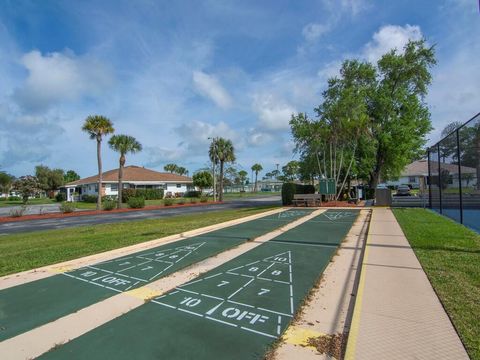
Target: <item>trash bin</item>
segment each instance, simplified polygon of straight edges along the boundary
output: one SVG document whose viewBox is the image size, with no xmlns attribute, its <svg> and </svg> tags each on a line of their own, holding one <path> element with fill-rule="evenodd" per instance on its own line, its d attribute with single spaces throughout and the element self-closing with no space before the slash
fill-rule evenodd
<svg viewBox="0 0 480 360">
<path fill-rule="evenodd" d="M 391 206 L 392 204 L 392 199 L 391 190 L 387 188 L 388 189 L 376 189 L 375 192 L 375 205 L 378 206 Z"/>
</svg>

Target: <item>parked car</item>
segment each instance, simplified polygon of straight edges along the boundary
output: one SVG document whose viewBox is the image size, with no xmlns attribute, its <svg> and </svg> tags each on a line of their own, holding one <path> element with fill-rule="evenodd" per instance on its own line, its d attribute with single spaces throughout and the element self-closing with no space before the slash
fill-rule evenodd
<svg viewBox="0 0 480 360">
<path fill-rule="evenodd" d="M 395 196 L 409 196 L 411 195 L 411 191 L 409 186 L 407 185 L 399 185 L 396 192 Z"/>
</svg>

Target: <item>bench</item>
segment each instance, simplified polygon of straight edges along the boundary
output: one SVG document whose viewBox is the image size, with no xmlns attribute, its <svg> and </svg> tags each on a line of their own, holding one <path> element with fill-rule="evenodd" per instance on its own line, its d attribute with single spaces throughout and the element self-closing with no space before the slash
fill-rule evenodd
<svg viewBox="0 0 480 360">
<path fill-rule="evenodd" d="M 321 199 L 322 195 L 320 194 L 294 194 L 294 198 L 293 198 L 292 202 L 294 206 L 298 206 L 299 204 L 303 204 L 305 207 L 310 206 L 320 206 L 321 204 Z"/>
</svg>

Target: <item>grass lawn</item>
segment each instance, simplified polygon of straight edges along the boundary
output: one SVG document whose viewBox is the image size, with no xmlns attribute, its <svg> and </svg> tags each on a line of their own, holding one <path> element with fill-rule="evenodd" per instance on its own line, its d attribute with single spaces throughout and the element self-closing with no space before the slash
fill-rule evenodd
<svg viewBox="0 0 480 360">
<path fill-rule="evenodd" d="M 38 199 L 30 199 L 27 204 L 27 206 L 29 205 L 33 205 L 50 204 L 55 203 L 55 200 L 54 200 L 47 198 L 40 198 Z M 7 200 L 1 200 L 0 203 L 0 207 L 4 207 L 17 206 L 23 205 L 23 202 L 20 200 L 11 201 Z"/>
<path fill-rule="evenodd" d="M 279 195 L 282 193 L 278 192 L 232 192 L 230 193 L 224 193 L 224 200 L 229 199 L 243 198 L 258 197 L 266 197 L 270 196 Z"/>
<path fill-rule="evenodd" d="M 480 327 L 479 323 L 480 305 L 480 235 L 442 216 L 428 210 L 420 209 L 393 209 L 394 213 L 428 277 L 456 328 L 472 360 L 480 360 Z"/>
<path fill-rule="evenodd" d="M 53 230 L 0 236 L 0 276 L 31 269 L 105 251 L 123 247 L 214 224 L 255 214 L 275 208 L 271 206 L 208 212 L 209 213 L 183 215 L 161 219 L 135 221 Z"/>
</svg>

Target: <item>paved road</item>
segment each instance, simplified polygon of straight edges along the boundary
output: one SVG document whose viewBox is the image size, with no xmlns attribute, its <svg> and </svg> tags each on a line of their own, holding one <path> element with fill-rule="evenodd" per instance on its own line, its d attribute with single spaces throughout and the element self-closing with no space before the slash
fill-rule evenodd
<svg viewBox="0 0 480 360">
<path fill-rule="evenodd" d="M 151 219 L 194 213 L 198 213 L 231 209 L 269 205 L 280 205 L 280 196 L 265 197 L 230 201 L 220 204 L 190 207 L 180 208 L 170 208 L 154 210 L 149 210 L 120 213 L 110 213 L 97 215 L 50 219 L 31 220 L 27 221 L 13 222 L 0 224 L 0 236 L 17 233 L 64 228 L 70 227 L 111 223 L 136 220 Z"/>
<path fill-rule="evenodd" d="M 34 205 L 27 205 L 26 208 L 24 215 L 29 215 L 33 214 L 34 215 L 59 212 L 59 208 L 60 204 L 56 203 L 52 204 Z M 7 207 L 1 207 L 0 210 L 0 216 L 9 216 L 12 210 L 16 210 L 21 208 L 21 206 L 9 206 Z"/>
</svg>

